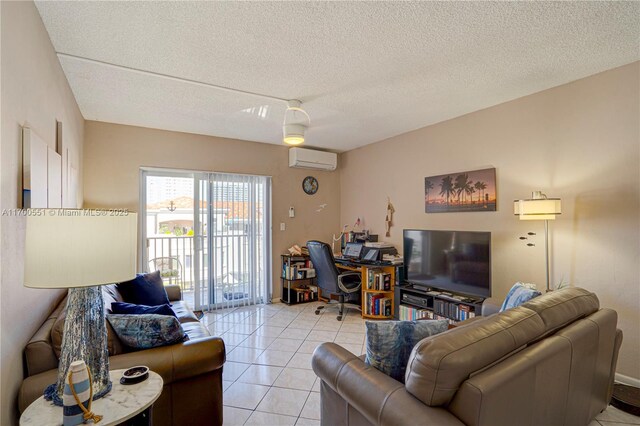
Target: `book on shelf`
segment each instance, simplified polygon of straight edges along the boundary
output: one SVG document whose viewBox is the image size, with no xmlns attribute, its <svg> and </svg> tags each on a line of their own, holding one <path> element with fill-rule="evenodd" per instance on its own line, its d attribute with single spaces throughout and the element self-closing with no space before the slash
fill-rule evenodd
<svg viewBox="0 0 640 426">
<path fill-rule="evenodd" d="M 282 278 L 290 280 L 297 279 L 303 279 L 312 278 L 316 276 L 314 267 L 309 260 L 304 260 L 298 261 L 283 262 L 282 267 Z"/>
<path fill-rule="evenodd" d="M 434 306 L 433 311 L 429 309 L 422 309 L 407 305 L 400 305 L 399 310 L 399 320 L 414 320 L 422 318 L 435 319 L 447 319 L 451 323 L 453 323 L 475 317 L 475 311 L 473 307 L 468 305 L 454 303 L 436 299 L 434 302 Z"/>
<path fill-rule="evenodd" d="M 311 286 L 312 287 L 300 288 L 294 288 L 290 290 L 295 294 L 294 299 L 295 297 L 296 302 L 303 302 L 308 301 L 317 300 L 317 287 Z"/>
<path fill-rule="evenodd" d="M 382 270 L 378 268 L 371 268 L 367 269 L 366 284 L 366 290 L 391 291 L 391 274 Z"/>
<path fill-rule="evenodd" d="M 372 294 L 370 293 L 366 295 L 365 314 L 369 315 L 384 316 L 392 316 L 392 299 L 381 294 Z"/>
</svg>

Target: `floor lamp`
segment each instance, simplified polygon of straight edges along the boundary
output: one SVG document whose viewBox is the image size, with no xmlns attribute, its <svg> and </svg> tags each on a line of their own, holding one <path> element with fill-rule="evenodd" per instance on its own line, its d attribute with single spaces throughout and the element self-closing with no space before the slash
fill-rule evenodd
<svg viewBox="0 0 640 426">
<path fill-rule="evenodd" d="M 545 256 L 546 278 L 546 291 L 548 292 L 552 290 L 550 286 L 550 265 L 548 239 L 548 220 L 555 220 L 556 216 L 561 214 L 561 200 L 558 198 L 549 198 L 540 191 L 533 191 L 531 199 L 514 200 L 514 214 L 519 216 L 520 220 L 544 220 L 545 226 Z"/>
<path fill-rule="evenodd" d="M 57 209 L 31 209 L 26 218 L 25 258 L 24 283 L 25 287 L 44 288 L 69 288 L 57 383 L 46 390 L 45 395 L 53 400 L 56 405 L 62 405 L 62 396 L 66 376 L 72 361 L 83 360 L 89 368 L 94 399 L 104 396 L 111 388 L 107 344 L 107 335 L 102 290 L 97 286 L 125 281 L 135 277 L 136 261 L 137 215 L 132 213 L 111 216 L 112 211 Z"/>
</svg>

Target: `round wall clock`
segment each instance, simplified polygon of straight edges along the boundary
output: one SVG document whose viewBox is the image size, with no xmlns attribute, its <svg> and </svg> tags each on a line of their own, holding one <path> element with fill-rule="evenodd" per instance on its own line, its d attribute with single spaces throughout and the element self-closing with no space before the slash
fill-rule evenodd
<svg viewBox="0 0 640 426">
<path fill-rule="evenodd" d="M 311 176 L 308 176 L 304 178 L 302 185 L 303 189 L 306 194 L 311 195 L 315 194 L 318 190 L 319 186 L 317 179 Z"/>
</svg>

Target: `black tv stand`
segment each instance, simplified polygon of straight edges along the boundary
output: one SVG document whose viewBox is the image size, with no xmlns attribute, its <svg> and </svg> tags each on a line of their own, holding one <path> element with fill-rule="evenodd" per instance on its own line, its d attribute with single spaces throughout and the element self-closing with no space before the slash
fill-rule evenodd
<svg viewBox="0 0 640 426">
<path fill-rule="evenodd" d="M 451 324 L 481 315 L 483 298 L 476 298 L 448 291 L 443 291 L 428 287 L 409 283 L 405 283 L 395 288 L 396 294 L 396 300 L 395 319 L 410 320 L 422 318 L 443 319 L 447 319 Z"/>
</svg>

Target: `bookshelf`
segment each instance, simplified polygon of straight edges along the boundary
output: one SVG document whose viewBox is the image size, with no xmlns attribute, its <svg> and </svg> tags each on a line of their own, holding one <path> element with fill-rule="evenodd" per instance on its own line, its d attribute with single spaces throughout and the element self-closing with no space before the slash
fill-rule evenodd
<svg viewBox="0 0 640 426">
<path fill-rule="evenodd" d="M 315 270 L 312 265 L 308 255 L 290 255 L 286 254 L 281 256 L 281 274 L 282 294 L 281 301 L 289 305 L 314 301 L 318 299 L 318 288 L 316 284 Z"/>
<path fill-rule="evenodd" d="M 369 319 L 394 319 L 396 278 L 402 275 L 397 272 L 401 265 L 380 265 L 352 264 L 336 263 L 336 266 L 341 269 L 360 272 L 362 277 L 361 298 L 362 317 Z M 388 290 L 385 291 L 384 280 L 381 287 L 379 278 L 377 282 L 374 275 L 380 273 L 389 274 Z M 380 308 L 384 307 L 385 305 L 389 307 L 381 314 Z M 379 306 L 376 312 L 376 302 Z M 389 301 L 380 301 L 384 299 Z M 368 280 L 372 280 L 371 284 Z"/>
<path fill-rule="evenodd" d="M 396 295 L 398 298 L 398 309 L 395 314 L 398 320 L 415 320 L 424 318 L 433 319 L 447 319 L 451 325 L 482 314 L 481 313 L 483 299 L 468 298 L 460 295 L 454 294 L 447 295 L 443 294 L 435 294 L 439 292 L 413 288 L 410 284 L 406 284 L 397 288 Z"/>
<path fill-rule="evenodd" d="M 395 267 L 362 267 L 362 318 L 385 319 L 393 318 L 394 306 L 394 299 Z"/>
</svg>

